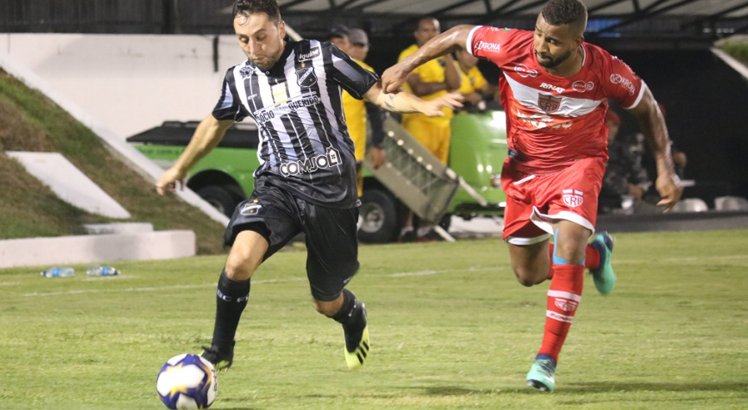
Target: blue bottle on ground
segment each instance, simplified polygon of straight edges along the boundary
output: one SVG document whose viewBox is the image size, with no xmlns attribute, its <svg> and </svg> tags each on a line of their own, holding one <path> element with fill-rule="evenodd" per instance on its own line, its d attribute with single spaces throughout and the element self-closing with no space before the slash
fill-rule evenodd
<svg viewBox="0 0 748 410">
<path fill-rule="evenodd" d="M 93 267 L 87 270 L 87 275 L 91 277 L 98 276 L 115 276 L 119 274 L 119 271 L 115 268 L 111 266 L 105 265 Z"/>
<path fill-rule="evenodd" d="M 41 272 L 41 276 L 46 277 L 67 277 L 74 276 L 75 272 L 73 267 L 52 267 L 48 269 Z"/>
</svg>

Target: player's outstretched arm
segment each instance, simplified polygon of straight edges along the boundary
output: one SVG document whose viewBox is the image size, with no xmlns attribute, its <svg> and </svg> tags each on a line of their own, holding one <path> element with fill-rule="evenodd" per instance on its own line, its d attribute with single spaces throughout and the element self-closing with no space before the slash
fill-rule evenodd
<svg viewBox="0 0 748 410">
<path fill-rule="evenodd" d="M 208 115 L 197 127 L 188 145 L 172 167 L 165 171 L 156 183 L 156 189 L 159 194 L 163 195 L 167 192 L 172 192 L 177 188 L 182 188 L 184 179 L 188 170 L 193 165 L 217 145 L 223 137 L 228 129 L 233 125 L 234 121 L 230 120 L 218 120 L 212 115 Z"/>
<path fill-rule="evenodd" d="M 657 205 L 664 207 L 666 211 L 670 210 L 680 198 L 683 190 L 673 165 L 670 147 L 671 143 L 664 118 L 650 90 L 646 87 L 640 103 L 629 111 L 634 115 L 654 154 L 657 168 L 657 178 L 655 184 L 661 198 Z"/>
<path fill-rule="evenodd" d="M 367 92 L 364 96 L 365 99 L 384 109 L 394 112 L 418 112 L 428 116 L 443 116 L 442 108 L 457 108 L 462 107 L 463 96 L 456 92 L 446 94 L 434 99 L 426 101 L 412 94 L 406 92 L 388 93 L 384 92 L 379 84 L 375 84 Z"/>
<path fill-rule="evenodd" d="M 386 93 L 390 93 L 398 91 L 411 71 L 420 65 L 432 59 L 446 54 L 452 51 L 456 48 L 464 48 L 469 34 L 474 27 L 471 25 L 458 25 L 438 35 L 427 42 L 423 45 L 415 52 L 398 63 L 387 69 L 382 76 L 382 87 Z"/>
</svg>

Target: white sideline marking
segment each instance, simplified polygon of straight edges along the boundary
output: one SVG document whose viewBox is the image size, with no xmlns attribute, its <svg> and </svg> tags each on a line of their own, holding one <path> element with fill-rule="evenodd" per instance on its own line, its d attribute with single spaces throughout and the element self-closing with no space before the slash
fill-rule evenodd
<svg viewBox="0 0 748 410">
<path fill-rule="evenodd" d="M 157 287 L 144 287 L 116 289 L 82 289 L 54 292 L 33 292 L 21 294 L 25 297 L 52 296 L 100 293 L 135 292 L 150 292 L 166 290 L 193 289 L 209 288 L 215 287 L 215 283 L 208 284 L 194 285 L 172 285 Z M 748 259 L 748 255 L 727 255 L 723 256 L 695 257 L 673 258 L 665 258 L 657 260 L 634 259 L 614 260 L 616 264 L 624 264 L 668 262 L 680 262 L 733 259 Z M 385 275 L 392 278 L 409 277 L 428 276 L 458 271 L 463 272 L 472 272 L 501 271 L 503 267 L 473 267 L 475 266 L 464 269 L 423 270 L 407 272 L 397 272 Z M 297 278 L 253 280 L 252 284 L 266 284 L 305 281 L 306 277 Z M 0 282 L 0 286 L 14 286 L 20 284 L 17 282 Z"/>
</svg>

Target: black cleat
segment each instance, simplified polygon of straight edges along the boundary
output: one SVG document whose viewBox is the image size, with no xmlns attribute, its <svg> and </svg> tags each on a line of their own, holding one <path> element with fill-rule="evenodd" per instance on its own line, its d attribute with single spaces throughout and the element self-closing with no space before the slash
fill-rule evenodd
<svg viewBox="0 0 748 410">
<path fill-rule="evenodd" d="M 204 347 L 201 356 L 213 364 L 216 370 L 220 372 L 228 370 L 231 366 L 233 362 L 233 347 L 235 343 L 233 341 L 231 349 L 220 349 L 216 346 L 212 345 L 209 347 Z"/>
</svg>

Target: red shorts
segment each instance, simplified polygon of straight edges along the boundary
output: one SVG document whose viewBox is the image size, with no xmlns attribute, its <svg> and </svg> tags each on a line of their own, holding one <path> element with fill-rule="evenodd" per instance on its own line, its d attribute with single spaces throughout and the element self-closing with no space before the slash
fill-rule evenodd
<svg viewBox="0 0 748 410">
<path fill-rule="evenodd" d="M 575 162 L 568 167 L 558 172 L 540 175 L 527 174 L 513 168 L 509 159 L 505 162 L 502 172 L 502 187 L 506 194 L 507 198 L 504 220 L 503 239 L 514 245 L 529 245 L 547 240 L 553 233 L 552 223 L 562 220 L 567 220 L 578 224 L 594 232 L 597 213 L 598 199 L 605 170 L 605 160 L 601 158 L 586 158 Z"/>
</svg>

